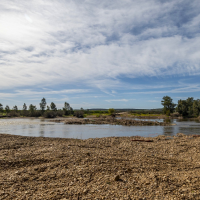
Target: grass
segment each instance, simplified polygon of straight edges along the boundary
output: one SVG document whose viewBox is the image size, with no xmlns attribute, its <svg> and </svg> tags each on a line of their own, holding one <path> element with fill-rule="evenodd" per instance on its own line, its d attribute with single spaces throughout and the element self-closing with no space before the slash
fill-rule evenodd
<svg viewBox="0 0 200 200">
<path fill-rule="evenodd" d="M 164 114 L 151 114 L 137 113 L 131 113 L 131 115 L 138 116 L 160 116 Z"/>
</svg>

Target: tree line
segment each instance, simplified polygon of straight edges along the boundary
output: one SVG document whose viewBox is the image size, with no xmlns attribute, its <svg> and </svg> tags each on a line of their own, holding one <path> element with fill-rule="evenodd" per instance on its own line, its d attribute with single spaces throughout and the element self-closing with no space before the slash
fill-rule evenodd
<svg viewBox="0 0 200 200">
<path fill-rule="evenodd" d="M 174 104 L 172 98 L 168 96 L 164 96 L 161 102 L 161 103 L 163 106 L 163 110 L 164 114 L 169 115 L 174 112 L 178 112 L 181 116 L 186 117 L 199 117 L 200 115 L 200 99 L 196 99 L 196 101 L 193 97 L 189 97 L 185 100 L 178 100 L 178 104 Z"/>
<path fill-rule="evenodd" d="M 69 115 L 73 115 L 74 113 L 74 111 L 70 104 L 66 102 L 64 102 L 64 107 L 61 109 L 57 109 L 56 105 L 53 101 L 48 107 L 45 97 L 44 99 L 43 97 L 39 105 L 39 111 L 35 105 L 31 104 L 30 104 L 28 108 L 25 102 L 23 105 L 22 111 L 21 109 L 20 111 L 16 105 L 11 109 L 7 104 L 4 109 L 3 106 L 0 102 L 0 112 L 6 114 L 6 116 L 15 117 L 21 116 L 30 117 L 38 117 L 42 116 L 46 118 L 53 118 L 57 116 Z"/>
</svg>

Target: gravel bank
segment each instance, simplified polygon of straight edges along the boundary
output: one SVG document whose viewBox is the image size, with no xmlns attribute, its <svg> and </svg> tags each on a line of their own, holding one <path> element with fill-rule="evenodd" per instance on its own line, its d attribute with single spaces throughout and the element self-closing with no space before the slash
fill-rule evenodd
<svg viewBox="0 0 200 200">
<path fill-rule="evenodd" d="M 132 126 L 153 126 L 157 125 L 164 126 L 170 125 L 170 123 L 154 121 L 135 120 L 133 119 L 119 119 L 111 117 L 101 117 L 99 118 L 94 118 L 88 119 L 90 118 L 83 119 L 85 118 L 80 118 L 56 119 L 50 121 L 55 122 L 62 122 L 66 124 L 106 124 L 115 125 Z"/>
<path fill-rule="evenodd" d="M 0 134 L 0 199 L 64 199 L 62 200 L 71 199 L 157 199 L 200 199 L 200 137 L 186 136 L 180 134 L 176 137 L 170 137 L 160 136 L 153 138 L 132 137 L 89 139 L 85 140 L 71 139 L 45 138 L 24 137 L 4 134 Z"/>
</svg>

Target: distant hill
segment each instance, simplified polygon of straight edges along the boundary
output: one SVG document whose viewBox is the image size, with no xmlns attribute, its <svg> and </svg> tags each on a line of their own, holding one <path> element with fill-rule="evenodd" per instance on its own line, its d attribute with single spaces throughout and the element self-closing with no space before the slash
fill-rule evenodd
<svg viewBox="0 0 200 200">
<path fill-rule="evenodd" d="M 113 108 L 117 111 L 126 111 L 139 110 L 162 110 L 162 108 L 150 109 L 142 109 L 128 108 L 124 108 L 120 109 L 116 108 L 117 109 Z M 96 110 L 101 111 L 105 111 L 109 109 L 99 108 L 93 108 L 91 109 L 86 109 L 92 111 L 98 111 Z"/>
</svg>

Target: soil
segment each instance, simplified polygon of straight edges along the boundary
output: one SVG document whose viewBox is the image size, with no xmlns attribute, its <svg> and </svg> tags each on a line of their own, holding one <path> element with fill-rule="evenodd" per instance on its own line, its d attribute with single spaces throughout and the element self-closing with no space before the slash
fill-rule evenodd
<svg viewBox="0 0 200 200">
<path fill-rule="evenodd" d="M 124 118 L 118 119 L 114 117 L 108 116 L 107 117 L 103 116 L 102 117 L 96 118 L 89 118 L 83 119 L 85 118 L 80 118 L 56 119 L 50 121 L 57 122 L 62 122 L 66 124 L 107 124 L 116 125 L 133 126 L 138 126 L 159 125 L 164 126 L 169 125 L 171 124 L 166 122 L 150 121 L 139 120 L 129 119 L 122 119 Z"/>
<path fill-rule="evenodd" d="M 83 140 L 73 139 L 24 137 L 5 134 L 0 134 L 0 199 L 17 199 L 21 200 L 26 199 L 80 199 L 154 199 L 200 199 L 200 137 L 196 136 L 186 136 L 182 134 L 173 137 L 159 136 L 154 138 L 132 137 L 122 137 L 100 138 Z"/>
</svg>

